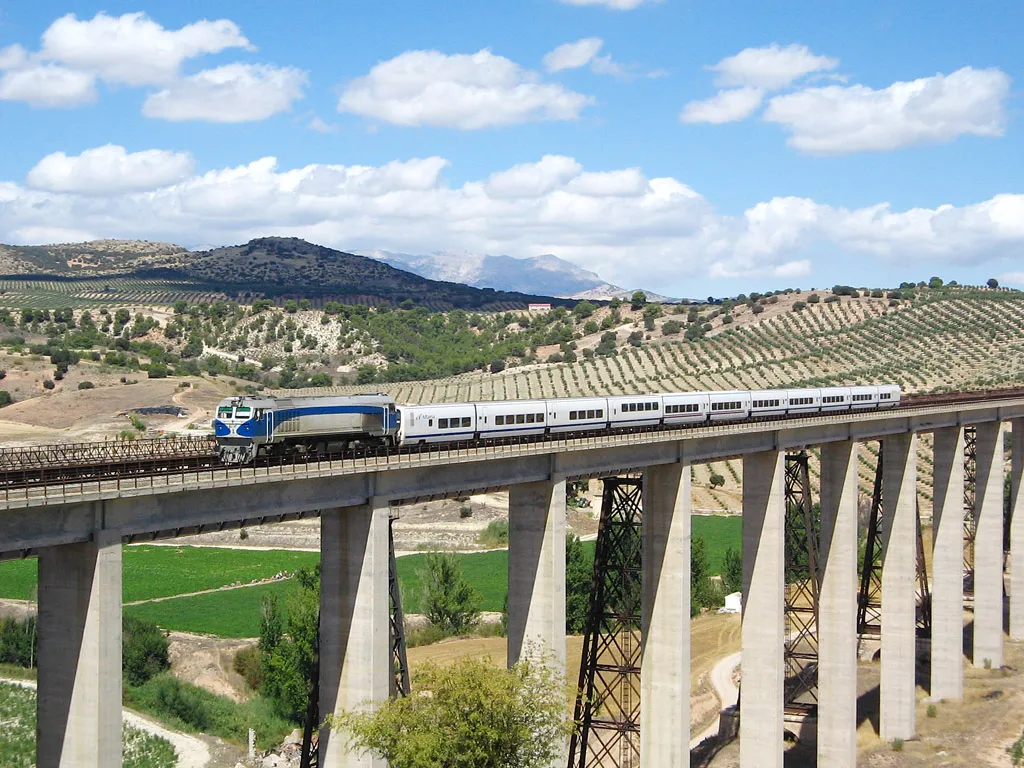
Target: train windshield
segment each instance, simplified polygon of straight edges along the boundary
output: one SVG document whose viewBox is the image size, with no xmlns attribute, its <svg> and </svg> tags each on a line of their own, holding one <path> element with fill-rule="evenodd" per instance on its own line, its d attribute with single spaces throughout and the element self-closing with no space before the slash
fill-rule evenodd
<svg viewBox="0 0 1024 768">
<path fill-rule="evenodd" d="M 218 409 L 217 415 L 219 419 L 230 419 L 232 416 L 232 407 L 222 407 Z"/>
<path fill-rule="evenodd" d="M 235 410 L 235 418 L 249 418 L 252 412 L 250 407 L 237 407 Z"/>
</svg>

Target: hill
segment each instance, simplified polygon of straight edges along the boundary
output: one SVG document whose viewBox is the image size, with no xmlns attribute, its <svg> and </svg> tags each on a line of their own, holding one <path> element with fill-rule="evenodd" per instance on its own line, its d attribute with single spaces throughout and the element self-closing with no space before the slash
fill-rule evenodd
<svg viewBox="0 0 1024 768">
<path fill-rule="evenodd" d="M 99 241 L 69 245 L 37 246 L 0 246 L 0 272 L 9 276 L 0 287 L 9 294 L 3 304 L 17 307 L 13 294 L 56 292 L 88 302 L 94 299 L 118 302 L 122 287 L 141 283 L 154 291 L 179 289 L 192 294 L 220 294 L 244 301 L 267 297 L 279 300 L 300 298 L 375 306 L 383 302 L 397 304 L 407 300 L 432 309 L 470 308 L 490 311 L 525 307 L 529 302 L 559 300 L 513 291 L 501 291 L 427 279 L 370 258 L 313 244 L 297 238 L 257 238 L 245 244 L 192 253 L 170 244 L 129 241 Z M 29 300 L 29 306 L 47 306 Z M 51 279 L 53 286 L 39 285 Z M 109 295 L 93 296 L 98 290 Z"/>
<path fill-rule="evenodd" d="M 457 282 L 476 287 L 581 299 L 609 300 L 613 298 L 627 299 L 634 292 L 608 283 L 597 274 L 551 254 L 525 258 L 475 253 L 436 252 L 428 255 L 415 255 L 378 250 L 364 254 L 371 257 L 430 279 Z M 672 301 L 666 297 L 647 292 L 652 299 L 658 301 Z"/>
</svg>

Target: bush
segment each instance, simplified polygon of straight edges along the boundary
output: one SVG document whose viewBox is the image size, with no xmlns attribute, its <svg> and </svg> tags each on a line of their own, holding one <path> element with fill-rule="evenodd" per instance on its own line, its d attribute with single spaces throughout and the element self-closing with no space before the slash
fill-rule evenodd
<svg viewBox="0 0 1024 768">
<path fill-rule="evenodd" d="M 824 301 L 825 304 L 835 303 L 840 301 L 840 297 L 836 295 L 829 295 Z"/>
<path fill-rule="evenodd" d="M 505 361 L 502 359 L 495 359 L 490 363 L 489 367 L 491 373 L 499 373 L 505 369 Z"/>
<path fill-rule="evenodd" d="M 764 306 L 759 303 L 752 305 L 751 310 L 752 314 L 758 315 L 764 312 Z"/>
<path fill-rule="evenodd" d="M 662 335 L 676 335 L 682 330 L 682 326 L 680 322 L 675 320 L 669 320 L 662 325 Z"/>
<path fill-rule="evenodd" d="M 78 384 L 78 390 L 87 390 L 95 388 L 94 382 L 89 381 L 83 381 Z"/>
<path fill-rule="evenodd" d="M 507 520 L 492 520 L 484 531 L 479 536 L 478 540 L 481 545 L 487 548 L 500 548 L 508 545 L 509 535 L 509 524 Z"/>
<path fill-rule="evenodd" d="M 170 668 L 167 636 L 156 624 L 139 619 L 127 613 L 123 617 L 123 632 L 122 649 L 124 678 L 131 685 L 142 685 L 158 674 Z"/>
<path fill-rule="evenodd" d="M 432 552 L 426 554 L 421 579 L 424 585 L 423 605 L 425 614 L 432 624 L 452 634 L 459 634 L 466 631 L 477 623 L 479 616 L 480 595 L 465 578 L 461 571 L 458 560 L 453 553 Z"/>
<path fill-rule="evenodd" d="M 807 306 L 805 302 L 801 301 L 798 301 L 793 304 L 792 311 L 797 312 L 803 311 Z"/>
<path fill-rule="evenodd" d="M 258 691 L 262 685 L 263 681 L 262 655 L 257 643 L 237 650 L 233 660 L 233 670 L 244 678 L 252 690 Z"/>
<path fill-rule="evenodd" d="M 813 293 L 808 296 L 807 301 L 810 304 L 815 304 L 819 303 L 820 299 L 819 294 Z"/>
<path fill-rule="evenodd" d="M 55 387 L 55 381 L 47 379 L 43 381 L 43 385 L 44 389 L 49 390 L 53 390 Z"/>
<path fill-rule="evenodd" d="M 168 375 L 168 368 L 166 364 L 162 363 L 151 363 L 148 367 L 148 378 L 155 379 L 166 378 Z"/>
</svg>

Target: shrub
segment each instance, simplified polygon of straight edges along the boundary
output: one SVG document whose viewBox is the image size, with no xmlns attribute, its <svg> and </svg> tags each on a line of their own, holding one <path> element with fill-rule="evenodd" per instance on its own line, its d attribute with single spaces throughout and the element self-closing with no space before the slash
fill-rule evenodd
<svg viewBox="0 0 1024 768">
<path fill-rule="evenodd" d="M 49 390 L 53 390 L 55 387 L 55 381 L 47 379 L 43 381 L 43 385 L 44 389 Z"/>
<path fill-rule="evenodd" d="M 465 519 L 472 517 L 473 513 L 472 507 L 468 505 L 462 505 L 459 510 L 459 514 L 460 518 Z"/>
<path fill-rule="evenodd" d="M 810 304 L 815 304 L 819 303 L 820 299 L 819 295 L 815 293 L 811 293 L 807 298 L 807 302 Z"/>
<path fill-rule="evenodd" d="M 805 302 L 801 301 L 798 301 L 793 304 L 792 311 L 797 312 L 803 311 L 807 306 Z"/>
<path fill-rule="evenodd" d="M 489 548 L 500 548 L 508 545 L 509 535 L 509 524 L 507 520 L 492 520 L 484 531 L 478 537 L 479 543 L 483 546 Z"/>
<path fill-rule="evenodd" d="M 153 623 L 145 621 L 126 613 L 123 617 L 123 632 L 122 649 L 124 678 L 131 685 L 142 685 L 164 670 L 169 669 L 168 642 L 166 635 Z"/>
<path fill-rule="evenodd" d="M 826 297 L 824 301 L 825 304 L 835 303 L 840 301 L 840 297 L 836 295 L 831 295 Z"/>
<path fill-rule="evenodd" d="M 501 359 L 495 359 L 490 363 L 489 368 L 491 373 L 499 373 L 505 369 L 505 361 Z"/>
<path fill-rule="evenodd" d="M 78 384 L 78 390 L 86 390 L 93 389 L 95 386 L 93 382 L 89 381 L 83 381 Z"/>
<path fill-rule="evenodd" d="M 938 710 L 935 704 L 929 704 L 926 711 L 926 716 L 929 718 L 933 718 L 937 717 Z"/>
<path fill-rule="evenodd" d="M 764 312 L 764 307 L 761 303 L 756 303 L 751 307 L 751 311 L 753 315 L 758 315 Z"/>
<path fill-rule="evenodd" d="M 233 669 L 244 678 L 251 689 L 258 692 L 263 682 L 262 654 L 257 643 L 240 649 L 236 653 L 233 660 Z"/>
<path fill-rule="evenodd" d="M 166 378 L 168 375 L 168 368 L 166 364 L 162 363 L 151 363 L 148 367 L 148 378 L 153 379 Z"/>
<path fill-rule="evenodd" d="M 456 556 L 449 552 L 435 552 L 426 554 L 421 578 L 424 585 L 423 605 L 425 614 L 432 624 L 439 627 L 452 634 L 460 634 L 475 625 L 479 619 L 480 595 L 466 579 L 462 573 Z"/>
<path fill-rule="evenodd" d="M 662 335 L 676 335 L 682 330 L 682 326 L 680 322 L 675 320 L 669 320 L 662 325 Z"/>
</svg>

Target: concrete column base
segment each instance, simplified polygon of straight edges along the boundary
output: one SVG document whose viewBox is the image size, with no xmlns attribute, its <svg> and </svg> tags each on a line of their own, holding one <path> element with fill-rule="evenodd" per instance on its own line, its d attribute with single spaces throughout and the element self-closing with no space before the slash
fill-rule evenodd
<svg viewBox="0 0 1024 768">
<path fill-rule="evenodd" d="M 1002 426 L 1000 422 L 988 422 L 977 425 L 976 456 L 976 500 L 975 509 L 976 529 L 974 547 L 974 638 L 973 663 L 976 668 L 1000 668 L 1003 663 L 1003 516 L 1004 472 Z"/>
<path fill-rule="evenodd" d="M 92 542 L 48 548 L 39 553 L 38 601 L 39 661 L 37 708 L 37 764 L 42 768 L 81 768 L 85 766 L 118 766 L 122 765 L 122 546 L 119 532 L 100 531 Z"/>
</svg>

